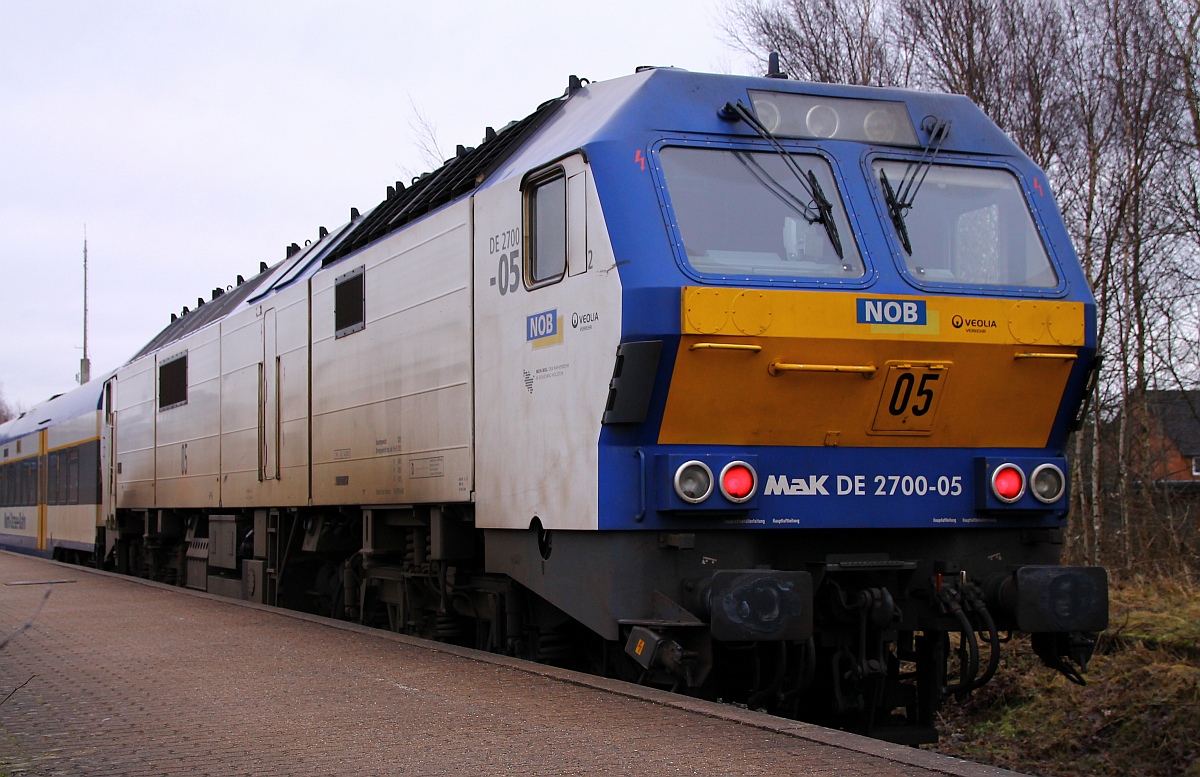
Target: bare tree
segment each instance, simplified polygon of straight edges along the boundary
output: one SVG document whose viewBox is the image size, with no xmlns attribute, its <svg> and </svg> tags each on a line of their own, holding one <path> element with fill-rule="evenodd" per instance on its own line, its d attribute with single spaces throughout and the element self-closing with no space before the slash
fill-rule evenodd
<svg viewBox="0 0 1200 777">
<path fill-rule="evenodd" d="M 5 399 L 2 389 L 0 389 L 0 423 L 4 423 L 13 418 L 18 414 L 16 409 Z"/>
<path fill-rule="evenodd" d="M 410 97 L 410 115 L 408 121 L 409 127 L 412 132 L 412 143 L 416 147 L 421 162 L 425 165 L 427 170 L 434 170 L 442 166 L 447 158 L 441 147 L 438 136 L 437 126 L 416 104 Z"/>
<path fill-rule="evenodd" d="M 893 42 L 897 19 L 893 8 L 883 0 L 752 0 L 728 7 L 723 25 L 727 38 L 734 46 L 759 59 L 764 69 L 767 63 L 765 52 L 780 52 L 781 67 L 795 78 L 809 81 L 883 86 L 908 85 L 907 65 L 896 55 L 900 52 Z"/>
</svg>

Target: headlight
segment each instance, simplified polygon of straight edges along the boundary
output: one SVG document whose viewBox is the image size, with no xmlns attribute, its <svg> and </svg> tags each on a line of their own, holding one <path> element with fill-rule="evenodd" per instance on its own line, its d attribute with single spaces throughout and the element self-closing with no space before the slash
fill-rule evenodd
<svg viewBox="0 0 1200 777">
<path fill-rule="evenodd" d="M 1034 497 L 1044 504 L 1051 504 L 1057 501 L 1063 496 L 1066 485 L 1065 475 L 1059 467 L 1050 463 L 1046 463 L 1035 468 L 1030 478 L 1031 490 Z"/>
<path fill-rule="evenodd" d="M 902 146 L 921 147 L 905 102 L 821 96 L 769 91 L 751 90 L 749 94 L 753 108 L 758 118 L 771 133 L 779 136 L 857 141 Z"/>
<path fill-rule="evenodd" d="M 693 504 L 701 503 L 709 497 L 713 491 L 714 481 L 712 471 L 704 462 L 693 460 L 684 463 L 676 471 L 674 478 L 674 490 L 679 497 L 686 502 Z"/>
</svg>

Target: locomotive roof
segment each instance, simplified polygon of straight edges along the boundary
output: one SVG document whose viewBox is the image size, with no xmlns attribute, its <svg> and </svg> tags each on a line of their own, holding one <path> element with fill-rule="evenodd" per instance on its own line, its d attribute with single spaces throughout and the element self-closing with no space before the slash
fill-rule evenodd
<svg viewBox="0 0 1200 777">
<path fill-rule="evenodd" d="M 565 94 L 542 104 L 532 114 L 497 131 L 489 127 L 480 146 L 472 148 L 458 147 L 456 155 L 438 169 L 414 179 L 407 187 L 398 181 L 383 202 L 360 217 L 353 210 L 351 221 L 302 248 L 293 244 L 286 259 L 174 320 L 130 360 L 142 358 L 268 295 L 337 262 L 410 223 L 454 201 L 570 153 L 600 143 L 618 141 L 643 146 L 645 137 L 682 132 L 758 138 L 750 127 L 721 118 L 717 111 L 728 102 L 747 99 L 749 89 L 836 97 L 905 102 L 916 125 L 927 115 L 953 119 L 954 127 L 942 146 L 943 151 L 960 150 L 1025 158 L 1021 151 L 967 97 L 888 88 L 809 83 L 780 79 L 695 73 L 673 68 L 640 68 L 636 74 L 602 82 L 586 83 L 572 76 Z"/>
</svg>

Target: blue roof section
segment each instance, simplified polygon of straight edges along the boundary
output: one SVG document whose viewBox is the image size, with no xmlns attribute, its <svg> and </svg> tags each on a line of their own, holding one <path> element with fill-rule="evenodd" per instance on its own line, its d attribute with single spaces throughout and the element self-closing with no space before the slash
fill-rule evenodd
<svg viewBox="0 0 1200 777">
<path fill-rule="evenodd" d="M 604 162 L 592 168 L 606 213 L 623 213 L 609 222 L 620 263 L 650 258 L 645 276 L 639 268 L 623 266 L 621 272 L 639 289 L 680 284 L 672 270 L 662 266 L 663 247 L 669 251 L 669 234 L 653 189 L 630 177 L 638 153 L 645 155 L 655 142 L 671 136 L 708 137 L 724 142 L 731 139 L 759 141 L 757 134 L 743 123 L 721 118 L 718 111 L 728 102 L 750 103 L 749 92 L 753 90 L 904 102 L 917 129 L 927 116 L 953 117 L 953 126 L 941 149 L 944 155 L 968 150 L 973 156 L 993 155 L 1033 166 L 1018 147 L 966 97 L 898 89 L 823 84 L 756 77 L 694 73 L 673 68 L 657 68 L 602 82 L 590 83 L 537 106 L 528 117 L 488 136 L 478 149 L 465 149 L 442 167 L 402 191 L 396 190 L 379 205 L 238 287 L 173 321 L 132 358 L 136 360 L 320 271 L 322 267 L 352 254 L 441 207 L 578 150 Z M 622 235 L 638 235 L 637 243 L 622 245 Z M 825 141 L 828 148 L 848 143 Z"/>
<path fill-rule="evenodd" d="M 115 373 L 109 372 L 85 384 L 33 407 L 19 417 L 0 425 L 0 445 L 29 435 L 71 419 L 96 411 L 100 408 L 105 382 Z"/>
<path fill-rule="evenodd" d="M 718 111 L 728 102 L 750 104 L 749 91 L 772 91 L 860 99 L 899 101 L 906 105 L 915 128 L 920 128 L 926 116 L 953 117 L 953 127 L 942 147 L 943 152 L 961 151 L 1024 158 L 1024 153 L 965 96 L 899 89 L 825 84 L 755 77 L 706 74 L 664 67 L 605 82 L 592 83 L 575 94 L 557 114 L 547 121 L 536 137 L 498 169 L 489 183 L 515 175 L 595 142 L 620 139 L 631 141 L 647 133 L 705 133 L 759 138 L 746 124 L 721 118 Z"/>
</svg>

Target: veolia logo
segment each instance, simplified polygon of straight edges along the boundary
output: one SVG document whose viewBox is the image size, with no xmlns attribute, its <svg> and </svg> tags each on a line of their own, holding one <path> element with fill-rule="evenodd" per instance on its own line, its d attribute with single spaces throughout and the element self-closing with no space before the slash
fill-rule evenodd
<svg viewBox="0 0 1200 777">
<path fill-rule="evenodd" d="M 906 300 L 857 298 L 857 321 L 861 324 L 882 324 L 916 326 L 925 326 L 927 322 L 926 300 Z"/>
<path fill-rule="evenodd" d="M 965 318 L 960 315 L 955 315 L 952 319 L 952 324 L 954 328 L 961 329 L 965 327 L 968 332 L 980 332 L 989 329 L 993 329 L 997 327 L 996 319 L 990 318 Z"/>
</svg>

